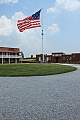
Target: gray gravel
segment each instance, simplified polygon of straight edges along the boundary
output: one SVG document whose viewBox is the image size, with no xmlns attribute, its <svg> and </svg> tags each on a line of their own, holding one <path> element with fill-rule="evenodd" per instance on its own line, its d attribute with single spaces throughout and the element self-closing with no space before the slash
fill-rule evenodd
<svg viewBox="0 0 80 120">
<path fill-rule="evenodd" d="M 80 65 L 72 65 L 75 66 L 78 68 L 76 71 L 68 73 L 56 75 L 47 76 L 25 77 L 0 77 L 0 120 L 80 120 Z"/>
</svg>

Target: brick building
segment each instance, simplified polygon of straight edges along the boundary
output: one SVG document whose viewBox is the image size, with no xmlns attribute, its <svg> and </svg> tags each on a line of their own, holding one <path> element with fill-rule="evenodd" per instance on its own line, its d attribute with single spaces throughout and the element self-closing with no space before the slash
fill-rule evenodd
<svg viewBox="0 0 80 120">
<path fill-rule="evenodd" d="M 0 64 L 9 63 L 9 64 L 12 63 L 19 63 L 20 53 L 20 49 L 18 48 L 12 48 L 4 47 L 0 47 Z"/>
<path fill-rule="evenodd" d="M 53 63 L 80 63 L 80 53 L 64 54 L 66 53 L 60 52 L 55 52 L 57 53 L 53 53 L 50 55 L 45 54 L 44 57 L 44 62 Z M 36 55 L 36 60 L 37 62 L 41 62 L 43 60 L 43 56 L 41 53 L 40 55 Z"/>
</svg>

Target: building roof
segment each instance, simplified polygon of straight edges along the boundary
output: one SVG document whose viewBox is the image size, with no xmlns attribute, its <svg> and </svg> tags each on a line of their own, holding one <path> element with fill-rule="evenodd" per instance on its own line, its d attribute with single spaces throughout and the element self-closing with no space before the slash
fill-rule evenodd
<svg viewBox="0 0 80 120">
<path fill-rule="evenodd" d="M 72 55 L 80 55 L 80 53 L 72 53 Z"/>
<path fill-rule="evenodd" d="M 20 51 L 20 49 L 18 48 L 14 48 L 4 47 L 0 47 L 0 52 L 12 52 L 19 53 Z"/>
<path fill-rule="evenodd" d="M 53 52 L 55 53 L 51 53 L 54 54 L 66 54 L 62 52 Z"/>
</svg>

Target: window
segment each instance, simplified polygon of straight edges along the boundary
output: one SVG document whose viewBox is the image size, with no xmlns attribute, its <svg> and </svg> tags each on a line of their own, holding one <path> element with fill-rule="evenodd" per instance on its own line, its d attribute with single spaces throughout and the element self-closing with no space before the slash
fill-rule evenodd
<svg viewBox="0 0 80 120">
<path fill-rule="evenodd" d="M 49 58 L 47 56 L 47 61 L 49 61 Z"/>
<path fill-rule="evenodd" d="M 62 54 L 59 55 L 62 56 Z"/>
<path fill-rule="evenodd" d="M 72 60 L 72 57 L 70 57 L 70 60 Z"/>
<path fill-rule="evenodd" d="M 39 57 L 39 61 L 41 61 L 41 57 Z"/>
<path fill-rule="evenodd" d="M 15 55 L 15 53 L 11 52 L 10 55 Z"/>
<path fill-rule="evenodd" d="M 2 52 L 0 52 L 0 55 L 2 55 Z"/>
<path fill-rule="evenodd" d="M 65 57 L 63 57 L 63 60 L 65 60 Z"/>
<path fill-rule="evenodd" d="M 48 59 L 51 60 L 51 57 Z"/>
<path fill-rule="evenodd" d="M 60 56 L 57 54 L 55 54 L 55 56 Z"/>
<path fill-rule="evenodd" d="M 3 52 L 3 55 L 6 55 L 6 52 Z"/>
<path fill-rule="evenodd" d="M 4 64 L 6 61 L 6 59 L 4 57 L 3 60 Z"/>
<path fill-rule="evenodd" d="M 15 53 L 12 54 L 15 55 Z"/>
</svg>

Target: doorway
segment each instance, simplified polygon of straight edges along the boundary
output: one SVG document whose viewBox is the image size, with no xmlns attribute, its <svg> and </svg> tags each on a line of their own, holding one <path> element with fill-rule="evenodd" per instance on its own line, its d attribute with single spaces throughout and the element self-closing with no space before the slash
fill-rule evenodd
<svg viewBox="0 0 80 120">
<path fill-rule="evenodd" d="M 55 57 L 54 60 L 55 63 L 59 63 L 59 59 L 61 59 L 59 57 Z"/>
</svg>

